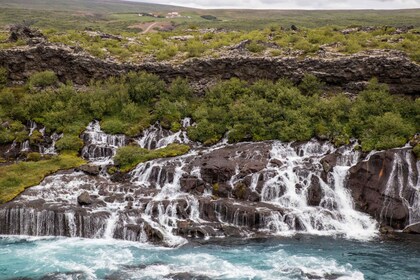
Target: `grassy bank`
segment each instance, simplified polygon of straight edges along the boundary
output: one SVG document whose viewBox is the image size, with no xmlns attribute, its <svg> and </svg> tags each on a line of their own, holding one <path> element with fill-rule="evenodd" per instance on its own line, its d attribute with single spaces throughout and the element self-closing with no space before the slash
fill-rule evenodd
<svg viewBox="0 0 420 280">
<path fill-rule="evenodd" d="M 128 146 L 119 148 L 116 155 L 114 159 L 116 164 L 122 172 L 128 172 L 140 163 L 159 158 L 173 157 L 185 154 L 189 151 L 190 147 L 188 145 L 178 144 L 172 144 L 164 148 L 153 150 L 149 150 L 141 148 L 137 146 Z"/>
<path fill-rule="evenodd" d="M 2 166 L 0 168 L 0 203 L 4 203 L 13 199 L 27 188 L 38 184 L 48 175 L 58 171 L 78 167 L 86 162 L 75 154 L 65 153 L 46 160 L 42 160 L 37 162 L 21 162 L 10 165 Z"/>
</svg>

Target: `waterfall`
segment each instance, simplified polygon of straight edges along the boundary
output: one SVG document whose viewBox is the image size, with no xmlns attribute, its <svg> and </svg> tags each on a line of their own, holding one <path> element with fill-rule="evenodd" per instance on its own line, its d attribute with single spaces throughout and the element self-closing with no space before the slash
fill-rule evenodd
<svg viewBox="0 0 420 280">
<path fill-rule="evenodd" d="M 187 134 L 185 129 L 191 125 L 191 118 L 185 118 L 181 121 L 182 129 L 175 133 L 169 130 L 163 129 L 159 123 L 156 123 L 145 130 L 144 129 L 143 135 L 139 138 L 135 140 L 138 145 L 143 148 L 150 149 L 154 149 L 163 148 L 173 143 L 180 143 L 187 144 L 191 142 L 188 138 Z"/>
<path fill-rule="evenodd" d="M 380 213 L 381 221 L 385 221 L 385 217 L 389 217 L 389 212 L 393 206 L 395 198 L 402 201 L 404 206 L 408 209 L 408 217 L 409 215 L 408 223 L 411 224 L 420 222 L 420 161 L 416 160 L 410 149 L 400 149 L 400 151 L 403 155 L 399 153 L 395 153 L 393 158 L 391 171 L 388 177 L 383 194 L 386 197 Z M 407 190 L 412 191 L 412 197 L 407 197 Z M 390 220 L 394 219 L 391 214 Z"/>
<path fill-rule="evenodd" d="M 95 163 L 112 163 L 111 158 L 115 155 L 117 148 L 124 146 L 126 143 L 126 139 L 125 135 L 112 135 L 104 133 L 101 129 L 99 121 L 95 120 L 89 124 L 83 134 L 83 138 L 85 145 L 82 150 L 82 156 L 86 159 Z"/>
<path fill-rule="evenodd" d="M 278 167 L 269 164 L 266 169 L 265 182 L 261 192 L 262 200 L 290 211 L 285 217 L 275 212 L 266 223 L 266 228 L 277 228 L 280 235 L 287 229 L 293 231 L 303 229 L 308 232 L 316 234 L 339 233 L 351 237 L 371 236 L 377 227 L 375 221 L 364 214 L 355 211 L 350 193 L 343 187 L 349 168 L 358 162 L 359 153 L 354 151 L 352 147 L 345 148 L 338 159 L 336 165 L 325 182 L 321 175 L 322 171 L 321 159 L 327 154 L 335 151 L 334 147 L 329 143 L 322 144 L 316 141 L 310 141 L 297 148 L 293 148 L 291 144 L 275 143 L 270 153 L 271 159 L 282 161 L 284 166 Z M 323 197 L 314 203 L 308 204 L 309 199 L 308 195 L 316 187 Z M 253 183 L 255 188 L 255 178 Z"/>
<path fill-rule="evenodd" d="M 195 146 L 189 153 L 178 157 L 157 159 L 142 163 L 129 173 L 130 180 L 123 183 L 112 182 L 107 176 L 90 176 L 80 172 L 50 175 L 39 185 L 28 189 L 13 201 L 0 207 L 0 234 L 56 235 L 95 238 L 114 238 L 140 242 L 149 242 L 174 246 L 184 244 L 188 238 L 203 238 L 229 236 L 256 236 L 265 234 L 289 236 L 298 233 L 340 236 L 365 239 L 376 235 L 377 223 L 367 215 L 355 210 L 352 197 L 346 185 L 350 168 L 365 159 L 360 151 L 356 151 L 352 145 L 335 148 L 331 143 L 312 140 L 304 143 L 284 143 L 276 141 L 230 144 L 221 142 L 212 147 Z M 391 172 L 387 181 L 385 194 L 390 197 L 397 197 L 405 200 L 410 213 L 410 223 L 418 222 L 420 218 L 419 201 L 419 176 L 420 165 L 409 151 L 399 156 L 395 156 Z M 93 121 L 87 128 L 83 136 L 86 145 L 83 149 L 83 157 L 96 162 L 109 162 L 117 149 L 126 143 L 124 135 L 108 135 L 101 130 L 99 122 Z M 147 147 L 156 147 L 177 133 L 169 134 L 159 139 L 160 128 L 155 125 L 146 131 L 140 141 Z M 335 158 L 334 164 L 326 171 L 322 161 L 327 155 Z M 404 194 L 403 185 L 416 190 L 415 196 L 407 198 Z M 190 120 L 183 120 L 183 126 L 190 126 Z M 388 209 L 387 203 L 383 208 L 384 214 Z"/>
</svg>

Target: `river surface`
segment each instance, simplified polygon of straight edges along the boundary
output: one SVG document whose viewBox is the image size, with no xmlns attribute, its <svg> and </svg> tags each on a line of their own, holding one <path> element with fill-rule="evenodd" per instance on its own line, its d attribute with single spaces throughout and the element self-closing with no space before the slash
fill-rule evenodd
<svg viewBox="0 0 420 280">
<path fill-rule="evenodd" d="M 420 238 L 416 236 L 404 236 L 386 240 L 358 241 L 329 237 L 304 235 L 292 237 L 256 240 L 238 239 L 222 239 L 198 243 L 192 242 L 177 248 L 166 248 L 133 242 L 102 239 L 14 237 L 0 237 L 0 279 L 212 279 L 414 279 L 420 279 Z"/>
</svg>

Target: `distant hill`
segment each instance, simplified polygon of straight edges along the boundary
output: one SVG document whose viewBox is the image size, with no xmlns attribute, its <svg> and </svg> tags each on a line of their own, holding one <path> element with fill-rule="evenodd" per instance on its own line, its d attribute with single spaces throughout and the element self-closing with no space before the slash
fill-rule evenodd
<svg viewBox="0 0 420 280">
<path fill-rule="evenodd" d="M 161 12 L 170 11 L 174 9 L 181 10 L 192 10 L 187 8 L 156 4 L 129 1 L 109 0 L 0 0 L 0 7 L 7 8 L 17 8 L 26 9 L 43 10 L 66 11 L 81 11 L 99 13 L 125 13 L 138 11 L 149 12 L 159 11 Z"/>
<path fill-rule="evenodd" d="M 73 29 L 78 30 L 88 28 L 111 32 L 117 32 L 130 31 L 132 26 L 139 26 L 149 22 L 163 21 L 180 29 L 201 28 L 220 28 L 230 30 L 254 30 L 273 26 L 287 28 L 293 25 L 300 27 L 341 26 L 339 27 L 358 26 L 386 25 L 391 26 L 409 26 L 420 27 L 420 9 L 400 10 L 329 10 L 323 11 L 317 10 L 313 11 L 305 10 L 258 10 L 246 9 L 242 10 L 228 9 L 206 10 L 166 5 L 117 0 L 0 0 L 0 28 L 10 24 L 26 21 L 35 22 L 35 27 L 46 29 L 68 30 Z M 181 13 L 182 17 L 165 19 L 166 13 L 175 11 Z M 159 18 L 147 17 L 138 17 L 140 13 L 159 14 Z"/>
</svg>

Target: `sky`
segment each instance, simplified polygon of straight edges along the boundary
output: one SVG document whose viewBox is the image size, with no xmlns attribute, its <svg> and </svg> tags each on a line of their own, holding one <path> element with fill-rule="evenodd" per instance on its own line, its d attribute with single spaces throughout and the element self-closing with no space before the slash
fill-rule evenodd
<svg viewBox="0 0 420 280">
<path fill-rule="evenodd" d="M 167 4 L 199 8 L 237 8 L 260 9 L 395 9 L 420 8 L 420 0 L 294 0 L 296 1 L 288 0 L 209 0 L 133 0 L 140 2 L 145 2 L 161 4 Z"/>
</svg>

